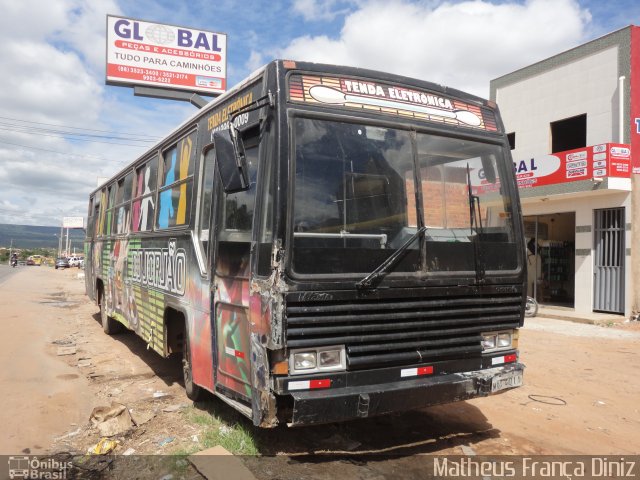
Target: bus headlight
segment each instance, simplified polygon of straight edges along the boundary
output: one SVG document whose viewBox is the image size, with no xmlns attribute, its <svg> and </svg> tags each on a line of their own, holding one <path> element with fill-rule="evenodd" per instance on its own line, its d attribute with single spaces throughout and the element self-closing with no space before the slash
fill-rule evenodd
<svg viewBox="0 0 640 480">
<path fill-rule="evenodd" d="M 314 349 L 301 349 L 291 351 L 289 359 L 289 373 L 292 375 L 307 374 L 321 372 L 346 370 L 346 352 L 344 346 L 331 346 L 329 347 L 321 347 Z"/>
<path fill-rule="evenodd" d="M 494 334 L 483 334 L 482 337 L 482 344 L 483 350 L 487 350 L 494 349 L 496 346 L 496 335 Z"/>
<path fill-rule="evenodd" d="M 512 342 L 511 341 L 511 333 L 499 333 L 497 337 L 497 345 L 495 345 L 499 348 L 502 348 L 511 347 Z"/>
<path fill-rule="evenodd" d="M 514 343 L 515 331 L 511 330 L 505 331 L 482 333 L 482 344 L 483 352 L 489 352 L 516 348 Z"/>
<path fill-rule="evenodd" d="M 319 368 L 329 368 L 339 366 L 341 365 L 341 350 L 328 350 L 319 352 Z"/>
<path fill-rule="evenodd" d="M 293 358 L 294 370 L 307 370 L 316 368 L 316 352 L 302 352 L 294 354 Z"/>
</svg>

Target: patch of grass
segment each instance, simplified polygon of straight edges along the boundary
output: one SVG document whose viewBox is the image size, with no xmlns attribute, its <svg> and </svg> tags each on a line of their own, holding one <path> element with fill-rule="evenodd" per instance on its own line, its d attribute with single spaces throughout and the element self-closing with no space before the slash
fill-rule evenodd
<svg viewBox="0 0 640 480">
<path fill-rule="evenodd" d="M 200 443 L 199 447 L 194 446 L 193 452 L 188 450 L 174 453 L 180 455 L 188 455 L 197 450 L 209 448 L 219 445 L 235 455 L 260 455 L 255 431 L 240 418 L 223 418 L 217 414 L 213 403 L 207 402 L 207 404 L 199 405 L 200 408 L 190 407 L 184 411 L 187 421 L 200 426 L 202 430 L 200 435 Z"/>
</svg>

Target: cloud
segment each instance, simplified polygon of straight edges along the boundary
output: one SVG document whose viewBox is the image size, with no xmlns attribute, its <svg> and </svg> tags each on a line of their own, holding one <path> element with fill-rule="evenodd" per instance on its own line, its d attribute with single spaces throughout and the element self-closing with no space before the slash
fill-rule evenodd
<svg viewBox="0 0 640 480">
<path fill-rule="evenodd" d="M 0 82 L 0 102 L 6 115 L 21 118 L 27 117 L 44 120 L 63 117 L 63 121 L 67 121 L 80 124 L 97 119 L 99 105 L 100 85 L 85 69 L 81 61 L 75 53 L 59 51 L 47 43 L 30 40 L 9 40 L 3 42 L 3 54 L 0 60 L 0 71 L 13 73 L 9 75 L 2 75 Z"/>
<path fill-rule="evenodd" d="M 346 14 L 349 10 L 347 5 L 355 2 L 349 2 L 337 0 L 294 0 L 293 5 L 293 11 L 301 15 L 302 15 L 305 21 L 330 21 L 341 15 Z"/>
<path fill-rule="evenodd" d="M 97 176 L 110 177 L 141 154 L 146 148 L 102 143 L 86 142 L 53 136 L 44 130 L 67 126 L 106 131 L 137 133 L 162 137 L 196 110 L 187 104 L 134 97 L 131 88 L 105 87 L 104 78 L 106 14 L 122 14 L 115 0 L 88 1 L 84 0 L 58 0 L 51 2 L 36 0 L 0 0 L 0 42 L 3 46 L 0 58 L 0 143 L 0 223 L 21 223 L 58 225 L 62 215 L 85 215 L 90 191 L 96 186 Z M 101 139 L 114 144 L 118 140 Z"/>
<path fill-rule="evenodd" d="M 350 65 L 396 73 L 444 84 L 486 97 L 489 89 L 489 80 L 577 45 L 584 40 L 586 27 L 590 21 L 590 14 L 574 0 L 529 0 L 524 3 L 514 2 L 493 3 L 477 0 L 454 3 L 448 2 L 413 3 L 403 1 L 381 1 L 374 0 L 361 3 L 358 10 L 345 17 L 343 27 L 338 38 L 323 36 L 303 36 L 296 38 L 277 53 L 283 58 Z"/>
<path fill-rule="evenodd" d="M 266 63 L 264 56 L 260 53 L 252 49 L 250 56 L 245 65 L 246 68 L 251 72 L 255 71 Z"/>
<path fill-rule="evenodd" d="M 106 14 L 117 15 L 123 14 L 115 1 L 111 0 L 90 1 L 74 0 L 71 7 L 67 11 L 67 24 L 65 29 L 56 31 L 54 38 L 64 43 L 80 54 L 87 63 L 87 67 L 96 70 L 100 75 L 104 75 L 105 49 L 105 36 Z"/>
</svg>

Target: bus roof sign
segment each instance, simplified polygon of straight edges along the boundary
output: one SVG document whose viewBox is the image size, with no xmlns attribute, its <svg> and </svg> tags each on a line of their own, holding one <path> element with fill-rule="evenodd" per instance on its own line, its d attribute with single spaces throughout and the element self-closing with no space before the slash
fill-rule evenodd
<svg viewBox="0 0 640 480">
<path fill-rule="evenodd" d="M 223 33 L 219 33 L 107 15 L 106 84 L 131 86 L 141 85 L 214 94 L 224 93 L 226 89 L 227 36 Z"/>
</svg>

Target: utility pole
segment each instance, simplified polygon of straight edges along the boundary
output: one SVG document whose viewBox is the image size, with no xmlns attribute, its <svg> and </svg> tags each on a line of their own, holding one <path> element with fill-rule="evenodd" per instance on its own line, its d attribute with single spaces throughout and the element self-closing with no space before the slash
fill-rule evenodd
<svg viewBox="0 0 640 480">
<path fill-rule="evenodd" d="M 10 246 L 9 263 L 9 264 L 11 263 L 12 253 L 12 249 L 13 239 L 11 239 Z"/>
<path fill-rule="evenodd" d="M 61 229 L 59 238 L 58 255 L 56 256 L 61 257 L 62 255 L 62 249 L 63 231 L 63 226 L 61 223 Z"/>
</svg>

